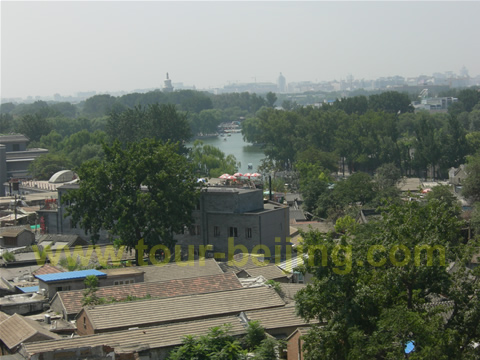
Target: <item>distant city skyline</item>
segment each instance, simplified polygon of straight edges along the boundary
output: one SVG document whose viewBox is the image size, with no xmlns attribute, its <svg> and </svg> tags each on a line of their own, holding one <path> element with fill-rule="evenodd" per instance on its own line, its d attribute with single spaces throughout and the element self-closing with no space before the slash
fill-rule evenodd
<svg viewBox="0 0 480 360">
<path fill-rule="evenodd" d="M 373 80 L 382 77 L 401 76 L 406 78 L 450 71 L 458 75 L 464 65 L 472 76 L 480 76 L 480 48 L 475 42 L 480 33 L 476 25 L 480 2 L 360 2 L 289 2 L 285 1 L 251 2 L 175 2 L 159 1 L 137 2 L 1 2 L 1 98 L 47 97 L 56 94 L 67 96 L 89 91 L 100 93 L 155 88 L 162 89 L 167 71 L 173 84 L 180 83 L 198 89 L 215 89 L 232 83 L 275 82 L 281 72 L 288 83 L 306 81 L 314 82 L 344 80 L 350 75 L 357 79 Z"/>
</svg>

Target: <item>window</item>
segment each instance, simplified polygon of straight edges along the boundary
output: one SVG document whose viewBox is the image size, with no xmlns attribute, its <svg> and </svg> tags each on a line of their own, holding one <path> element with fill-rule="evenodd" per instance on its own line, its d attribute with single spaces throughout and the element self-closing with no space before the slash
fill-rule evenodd
<svg viewBox="0 0 480 360">
<path fill-rule="evenodd" d="M 67 291 L 71 290 L 71 287 L 69 286 L 60 286 L 56 287 L 56 289 L 57 293 L 59 291 Z"/>
<path fill-rule="evenodd" d="M 196 235 L 200 235 L 200 225 L 192 225 L 190 228 L 190 235 L 194 236 Z"/>
<path fill-rule="evenodd" d="M 129 279 L 131 280 L 120 280 L 114 281 L 114 285 L 118 285 L 131 284 L 135 283 L 135 280 L 133 279 Z"/>
<path fill-rule="evenodd" d="M 238 229 L 235 227 L 229 227 L 229 237 L 238 237 Z"/>
<path fill-rule="evenodd" d="M 86 318 L 84 315 L 83 320 L 83 324 L 85 330 L 86 328 Z"/>
<path fill-rule="evenodd" d="M 220 236 L 220 228 L 218 226 L 214 226 L 214 236 L 216 237 Z"/>
<path fill-rule="evenodd" d="M 252 228 L 246 228 L 246 238 L 250 238 L 248 239 L 252 238 Z"/>
<path fill-rule="evenodd" d="M 20 151 L 20 145 L 18 144 L 13 144 L 12 149 L 12 151 Z"/>
</svg>

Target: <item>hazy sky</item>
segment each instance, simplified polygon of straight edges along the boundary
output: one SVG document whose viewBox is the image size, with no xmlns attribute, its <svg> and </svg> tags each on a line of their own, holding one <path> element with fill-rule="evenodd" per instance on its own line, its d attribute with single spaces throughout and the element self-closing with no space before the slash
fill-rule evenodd
<svg viewBox="0 0 480 360">
<path fill-rule="evenodd" d="M 356 79 L 398 75 L 407 77 L 449 71 L 458 72 L 465 65 L 472 77 L 480 74 L 480 2 L 387 1 L 379 2 L 328 2 L 324 1 L 292 2 L 269 1 L 265 2 L 178 2 L 156 1 L 140 2 L 108 1 L 89 2 L 17 2 L 1 1 L 1 97 L 49 96 L 55 94 L 72 95 L 78 91 L 117 91 L 161 87 L 167 71 L 172 81 L 203 88 L 221 87 L 232 82 L 275 82 L 281 71 L 288 82 L 344 79 L 351 73 Z"/>
</svg>

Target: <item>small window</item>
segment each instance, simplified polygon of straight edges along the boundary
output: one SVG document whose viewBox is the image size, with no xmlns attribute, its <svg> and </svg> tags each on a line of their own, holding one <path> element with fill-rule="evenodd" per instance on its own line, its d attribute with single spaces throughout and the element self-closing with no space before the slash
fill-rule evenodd
<svg viewBox="0 0 480 360">
<path fill-rule="evenodd" d="M 229 230 L 229 237 L 238 237 L 238 231 L 237 227 L 230 227 Z"/>
<path fill-rule="evenodd" d="M 18 144 L 13 144 L 12 149 L 12 151 L 20 151 L 20 145 Z"/>
<path fill-rule="evenodd" d="M 192 225 L 190 228 L 190 235 L 194 236 L 196 235 L 200 235 L 200 225 Z"/>
<path fill-rule="evenodd" d="M 83 320 L 83 326 L 85 330 L 86 328 L 86 318 L 84 315 Z"/>
<path fill-rule="evenodd" d="M 246 238 L 250 238 L 248 239 L 252 238 L 252 228 L 246 228 Z"/>
<path fill-rule="evenodd" d="M 56 287 L 56 292 L 62 291 L 64 289 L 61 287 Z"/>
<path fill-rule="evenodd" d="M 220 228 L 218 226 L 214 226 L 214 236 L 216 237 L 220 236 Z"/>
</svg>

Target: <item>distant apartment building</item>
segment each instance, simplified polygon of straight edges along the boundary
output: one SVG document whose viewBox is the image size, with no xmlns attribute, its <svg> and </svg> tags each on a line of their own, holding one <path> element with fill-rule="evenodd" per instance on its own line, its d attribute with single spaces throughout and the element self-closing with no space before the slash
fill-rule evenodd
<svg viewBox="0 0 480 360">
<path fill-rule="evenodd" d="M 47 149 L 36 148 L 32 149 L 27 149 L 27 147 L 29 140 L 25 135 L 17 134 L 10 134 L 8 135 L 0 135 L 0 196 L 4 196 L 11 191 L 10 186 L 6 182 L 11 179 L 23 179 L 31 177 L 28 172 L 29 165 L 38 157 L 49 152 Z"/>
<path fill-rule="evenodd" d="M 190 245 L 194 247 L 195 254 L 199 254 L 200 245 L 211 250 L 210 254 L 223 254 L 225 260 L 229 250 L 229 238 L 233 239 L 235 245 L 243 245 L 249 252 L 259 246 L 268 248 L 273 258 L 275 253 L 283 254 L 289 233 L 289 206 L 274 202 L 263 200 L 263 193 L 261 189 L 238 188 L 221 186 L 215 187 L 211 186 L 202 190 L 198 206 L 192 211 L 193 225 L 185 229 L 183 234 L 176 234 L 175 238 L 186 254 Z M 89 236 L 80 228 L 73 224 L 70 217 L 64 217 L 67 205 L 56 208 L 39 210 L 38 214 L 48 234 L 76 234 L 88 240 Z M 66 184 L 57 188 L 58 194 L 58 203 L 62 204 L 62 198 L 68 191 L 78 188 L 79 184 Z M 107 231 L 100 234 L 103 241 L 107 239 Z M 222 260 L 221 255 L 217 260 Z"/>
<path fill-rule="evenodd" d="M 285 246 L 289 232 L 289 210 L 288 206 L 273 202 L 263 200 L 263 192 L 259 189 L 253 189 L 222 187 L 210 187 L 202 190 L 199 204 L 193 214 L 194 223 L 185 233 L 176 235 L 177 242 L 186 250 L 192 244 L 196 250 L 201 245 L 211 247 L 213 252 L 217 254 L 217 260 L 226 260 L 229 251 L 234 251 L 229 246 L 229 239 L 233 239 L 234 245 L 242 245 L 250 252 L 261 247 L 265 247 L 269 249 L 271 257 L 284 253 Z"/>
</svg>

